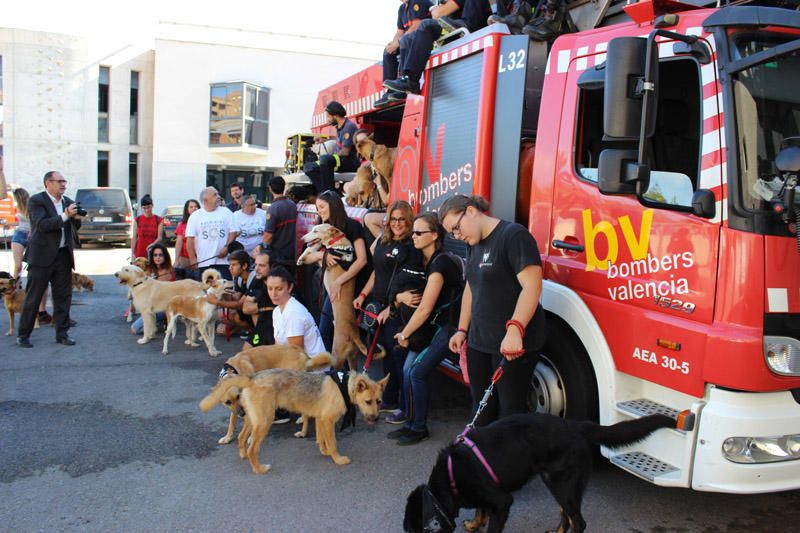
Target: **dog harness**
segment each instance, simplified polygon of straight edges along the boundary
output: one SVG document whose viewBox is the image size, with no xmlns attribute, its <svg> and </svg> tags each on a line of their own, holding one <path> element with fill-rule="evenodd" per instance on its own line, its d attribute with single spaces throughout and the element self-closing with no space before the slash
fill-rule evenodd
<svg viewBox="0 0 800 533">
<path fill-rule="evenodd" d="M 238 375 L 238 372 L 235 367 L 227 363 L 225 363 L 218 375 L 219 379 L 223 379 L 232 375 Z"/>
<path fill-rule="evenodd" d="M 349 373 L 340 373 L 333 369 L 332 369 L 325 373 L 334 381 L 338 387 L 341 395 L 345 404 L 346 411 L 342 419 L 342 422 L 339 428 L 339 432 L 350 426 L 355 427 L 355 422 L 356 418 L 355 407 L 350 399 L 348 389 Z"/>
</svg>

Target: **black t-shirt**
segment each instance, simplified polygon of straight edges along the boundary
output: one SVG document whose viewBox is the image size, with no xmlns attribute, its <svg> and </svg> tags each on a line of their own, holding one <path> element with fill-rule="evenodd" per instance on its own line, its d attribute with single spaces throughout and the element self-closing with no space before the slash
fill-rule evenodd
<svg viewBox="0 0 800 533">
<path fill-rule="evenodd" d="M 423 257 L 420 251 L 415 248 L 410 238 L 399 241 L 394 241 L 384 244 L 379 240 L 376 245 L 373 257 L 373 266 L 375 275 L 372 296 L 383 308 L 389 304 L 388 299 L 391 289 L 390 284 L 393 280 L 393 272 L 395 278 L 402 268 L 407 268 L 411 270 L 422 272 Z"/>
<path fill-rule="evenodd" d="M 516 275 L 530 265 L 542 266 L 535 238 L 522 225 L 501 220 L 488 237 L 468 249 L 468 255 L 466 276 L 472 293 L 471 318 L 468 340 L 469 347 L 488 353 L 499 353 L 501 342 L 505 335 L 505 323 L 512 318 L 521 289 Z M 534 317 L 527 326 L 523 344 L 526 352 L 538 350 L 543 345 L 545 338 L 545 316 L 541 305 L 537 305 Z"/>
<path fill-rule="evenodd" d="M 349 148 L 350 152 L 348 156 L 341 158 L 344 160 L 350 160 L 353 165 L 357 167 L 358 165 L 358 156 L 354 144 L 354 135 L 358 128 L 355 123 L 348 119 L 346 119 L 341 128 L 336 128 L 337 136 L 337 143 L 336 154 L 344 148 Z"/>
<path fill-rule="evenodd" d="M 463 273 L 459 258 L 451 256 L 445 253 L 439 252 L 433 256 L 426 269 L 426 275 L 428 279 L 435 273 L 442 275 L 444 282 L 435 306 L 431 321 L 436 318 L 435 322 L 441 326 L 449 325 L 456 326 L 460 312 L 460 298 L 464 288 Z M 433 316 L 438 313 L 438 317 Z"/>
<path fill-rule="evenodd" d="M 286 263 L 293 265 L 296 253 L 296 232 L 297 208 L 294 202 L 285 197 L 281 197 L 270 204 L 267 210 L 265 231 L 272 234 L 272 239 L 268 249 L 271 255 L 271 260 L 277 263 Z"/>
<path fill-rule="evenodd" d="M 258 319 L 248 341 L 254 346 L 274 344 L 274 336 L 272 316 L 272 312 L 274 305 L 271 300 L 264 284 L 261 280 L 255 280 L 247 294 L 254 297 L 260 311 L 257 314 Z"/>
<path fill-rule="evenodd" d="M 407 31 L 413 20 L 421 20 L 430 17 L 430 13 L 429 12 L 432 5 L 429 0 L 409 0 L 408 2 L 401 4 L 398 10 L 397 29 Z"/>
</svg>

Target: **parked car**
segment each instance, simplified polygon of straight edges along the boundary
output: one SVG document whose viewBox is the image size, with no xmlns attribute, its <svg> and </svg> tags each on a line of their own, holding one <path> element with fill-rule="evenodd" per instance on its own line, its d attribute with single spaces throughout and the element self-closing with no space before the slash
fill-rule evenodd
<svg viewBox="0 0 800 533">
<path fill-rule="evenodd" d="M 127 190 L 120 188 L 98 187 L 96 188 L 81 188 L 76 191 L 75 200 L 87 213 L 83 220 L 79 233 L 80 243 L 93 242 L 123 243 L 127 246 L 131 246 L 133 219 L 133 212 L 131 202 Z"/>
<path fill-rule="evenodd" d="M 183 211 L 183 205 L 171 205 L 166 207 L 162 213 L 164 228 L 164 241 L 170 245 L 174 245 L 176 240 L 175 231 L 182 219 Z"/>
</svg>

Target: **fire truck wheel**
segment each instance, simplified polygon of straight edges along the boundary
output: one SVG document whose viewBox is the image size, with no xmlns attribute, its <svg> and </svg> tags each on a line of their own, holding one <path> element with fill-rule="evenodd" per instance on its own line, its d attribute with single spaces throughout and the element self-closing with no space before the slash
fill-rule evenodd
<svg viewBox="0 0 800 533">
<path fill-rule="evenodd" d="M 535 369 L 531 381 L 531 389 L 529 395 L 529 406 L 532 411 L 547 413 L 569 419 L 584 420 L 597 420 L 598 416 L 596 379 L 585 350 L 569 327 L 554 319 L 548 318 L 548 339 L 541 354 L 539 363 Z"/>
</svg>

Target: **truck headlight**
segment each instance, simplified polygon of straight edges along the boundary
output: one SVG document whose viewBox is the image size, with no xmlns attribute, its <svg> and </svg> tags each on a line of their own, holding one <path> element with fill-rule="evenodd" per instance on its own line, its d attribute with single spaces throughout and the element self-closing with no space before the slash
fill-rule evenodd
<svg viewBox="0 0 800 533">
<path fill-rule="evenodd" d="M 765 336 L 763 344 L 764 346 L 764 354 L 767 364 L 771 371 L 779 375 L 792 376 L 800 376 L 800 341 L 789 337 L 771 336 Z"/>
<path fill-rule="evenodd" d="M 726 459 L 735 463 L 748 464 L 766 463 L 787 461 L 800 459 L 800 434 L 769 437 L 731 437 L 725 440 L 722 445 L 722 452 Z"/>
</svg>

